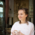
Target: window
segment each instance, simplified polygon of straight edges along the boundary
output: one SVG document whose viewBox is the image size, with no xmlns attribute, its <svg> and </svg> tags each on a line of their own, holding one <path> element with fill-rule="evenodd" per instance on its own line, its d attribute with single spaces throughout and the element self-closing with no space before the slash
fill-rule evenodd
<svg viewBox="0 0 35 35">
<path fill-rule="evenodd" d="M 0 1 L 0 5 L 3 5 L 3 3 L 4 2 Z"/>
<path fill-rule="evenodd" d="M 3 5 L 3 1 L 0 1 L 0 25 L 4 24 L 3 23 L 3 13 L 4 15 L 3 8 L 4 8 Z"/>
<path fill-rule="evenodd" d="M 0 12 L 3 12 L 3 7 L 0 7 Z"/>
</svg>

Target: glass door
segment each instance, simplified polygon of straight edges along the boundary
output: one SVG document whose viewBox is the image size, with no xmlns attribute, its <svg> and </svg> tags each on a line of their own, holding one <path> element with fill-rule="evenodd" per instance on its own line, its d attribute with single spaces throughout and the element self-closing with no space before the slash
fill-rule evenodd
<svg viewBox="0 0 35 35">
<path fill-rule="evenodd" d="M 2 1 L 0 1 L 0 35 L 4 35 L 4 2 Z"/>
</svg>

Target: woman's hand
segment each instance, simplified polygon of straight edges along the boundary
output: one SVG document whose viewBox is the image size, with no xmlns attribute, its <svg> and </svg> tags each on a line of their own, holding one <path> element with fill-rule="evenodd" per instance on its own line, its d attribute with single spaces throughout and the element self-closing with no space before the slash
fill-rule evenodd
<svg viewBox="0 0 35 35">
<path fill-rule="evenodd" d="M 16 30 L 15 30 L 12 32 L 12 35 L 20 35 L 25 35 L 19 31 L 19 32 Z M 16 34 L 15 31 L 16 31 L 18 33 Z"/>
<path fill-rule="evenodd" d="M 19 31 L 18 34 L 19 35 L 25 35 Z"/>
<path fill-rule="evenodd" d="M 17 35 L 17 30 L 14 30 L 12 33 L 12 35 Z"/>
<path fill-rule="evenodd" d="M 12 33 L 12 35 L 16 35 L 15 31 L 14 33 L 15 29 Z"/>
</svg>

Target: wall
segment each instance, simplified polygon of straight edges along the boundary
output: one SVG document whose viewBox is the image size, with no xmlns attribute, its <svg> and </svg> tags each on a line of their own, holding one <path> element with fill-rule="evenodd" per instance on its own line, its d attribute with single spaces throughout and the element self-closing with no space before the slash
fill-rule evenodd
<svg viewBox="0 0 35 35">
<path fill-rule="evenodd" d="M 15 1 L 9 0 L 9 17 L 13 18 L 13 24 L 14 22 L 18 21 L 18 17 L 17 16 L 18 16 L 17 14 L 18 14 L 18 10 L 19 8 L 28 8 L 29 9 L 29 0 L 14 0 Z M 12 2 L 14 2 L 14 6 Z M 13 8 L 13 11 L 12 11 Z M 13 13 L 13 12 L 15 12 Z M 11 10 L 10 10 L 11 9 Z M 13 16 L 13 17 L 12 17 Z"/>
<path fill-rule="evenodd" d="M 22 1 L 16 0 L 14 0 L 14 22 L 17 21 L 18 21 L 17 15 L 19 7 L 20 8 L 28 8 L 29 10 L 29 0 L 22 0 L 24 1 L 20 0 Z"/>
</svg>

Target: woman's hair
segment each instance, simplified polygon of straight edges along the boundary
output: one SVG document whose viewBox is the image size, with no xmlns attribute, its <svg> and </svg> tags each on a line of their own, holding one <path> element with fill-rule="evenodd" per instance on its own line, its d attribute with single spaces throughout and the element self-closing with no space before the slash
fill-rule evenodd
<svg viewBox="0 0 35 35">
<path fill-rule="evenodd" d="M 27 24 L 28 24 L 27 20 L 28 22 L 28 9 L 26 8 L 21 8 L 18 10 L 25 10 L 25 14 L 27 15 L 26 20 Z M 19 19 L 20 23 L 21 25 L 21 21 Z"/>
</svg>

